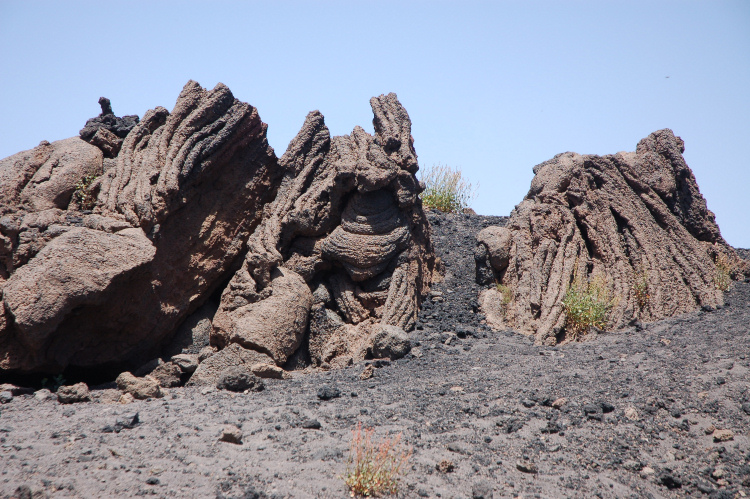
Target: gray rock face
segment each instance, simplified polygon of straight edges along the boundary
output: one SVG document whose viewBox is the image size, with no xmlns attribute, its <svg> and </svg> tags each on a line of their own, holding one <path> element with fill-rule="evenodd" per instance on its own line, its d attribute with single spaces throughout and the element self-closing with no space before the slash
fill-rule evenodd
<svg viewBox="0 0 750 499">
<path fill-rule="evenodd" d="M 371 351 L 374 358 L 389 358 L 393 360 L 404 357 L 411 350 L 411 343 L 407 335 L 402 329 L 397 326 L 387 325 L 381 325 L 373 334 L 371 340 L 372 344 Z"/>
<path fill-rule="evenodd" d="M 601 279 L 614 299 L 609 317 L 609 327 L 618 327 L 637 320 L 650 321 L 696 310 L 703 306 L 714 307 L 723 302 L 723 293 L 717 287 L 717 261 L 724 257 L 735 265 L 735 273 L 748 272 L 748 268 L 722 238 L 713 214 L 708 209 L 692 173 L 682 157 L 684 142 L 665 128 L 640 141 L 635 152 L 600 157 L 565 153 L 535 167 L 530 191 L 512 213 L 507 227 L 491 227 L 479 232 L 477 254 L 480 280 L 484 285 L 494 281 L 506 286 L 510 294 L 508 303 L 498 306 L 503 294 L 490 289 L 480 297 L 489 320 L 494 317 L 496 327 L 509 326 L 535 336 L 537 342 L 550 345 L 567 338 L 566 319 L 562 303 L 566 293 L 577 277 L 583 281 Z"/>
<path fill-rule="evenodd" d="M 223 389 L 236 392 L 241 392 L 246 390 L 259 391 L 264 389 L 263 382 L 256 376 L 240 367 L 230 367 L 223 371 L 220 375 L 216 385 L 217 389 Z"/>
<path fill-rule="evenodd" d="M 370 333 L 381 324 L 398 326 L 407 330 L 413 327 L 418 304 L 430 285 L 434 259 L 426 221 L 418 196 L 420 188 L 415 176 L 418 166 L 412 143 L 410 118 L 393 94 L 370 99 L 374 115 L 375 137 L 356 127 L 351 136 L 331 137 L 321 114 L 316 111 L 309 114 L 301 130 L 278 163 L 285 173 L 276 198 L 267 209 L 262 222 L 248 240 L 249 251 L 244 263 L 225 290 L 213 324 L 212 342 L 220 346 L 236 343 L 267 353 L 279 366 L 289 361 L 300 367 L 299 361 L 308 355 L 315 364 L 343 365 L 366 354 Z"/>
</svg>

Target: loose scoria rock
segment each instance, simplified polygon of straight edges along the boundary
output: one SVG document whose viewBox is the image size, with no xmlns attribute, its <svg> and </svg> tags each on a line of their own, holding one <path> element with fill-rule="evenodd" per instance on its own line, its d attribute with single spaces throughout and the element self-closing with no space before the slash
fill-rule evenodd
<svg viewBox="0 0 750 499">
<path fill-rule="evenodd" d="M 263 391 L 264 385 L 260 378 L 240 367 L 231 367 L 222 372 L 216 385 L 217 389 L 224 389 L 236 392 L 241 392 L 246 390 L 257 391 Z"/>
<path fill-rule="evenodd" d="M 241 445 L 242 441 L 243 433 L 241 429 L 236 426 L 232 425 L 226 425 L 222 430 L 219 440 L 220 441 Z"/>
</svg>

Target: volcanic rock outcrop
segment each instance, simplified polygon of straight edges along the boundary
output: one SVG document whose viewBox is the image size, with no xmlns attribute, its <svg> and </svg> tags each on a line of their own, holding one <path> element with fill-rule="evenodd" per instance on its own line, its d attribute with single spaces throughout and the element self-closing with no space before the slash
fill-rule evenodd
<svg viewBox="0 0 750 499">
<path fill-rule="evenodd" d="M 708 210 L 692 172 L 683 158 L 684 142 L 670 130 L 664 128 L 639 142 L 635 152 L 601 156 L 565 153 L 535 167 L 530 192 L 513 211 L 506 227 L 491 227 L 479 232 L 476 252 L 478 281 L 482 284 L 499 283 L 505 288 L 485 290 L 480 297 L 481 306 L 495 327 L 511 327 L 535 336 L 537 343 L 551 345 L 570 338 L 566 331 L 566 316 L 562 304 L 569 287 L 577 280 L 597 279 L 605 285 L 613 298 L 609 319 L 610 327 L 673 316 L 703 307 L 715 307 L 724 301 L 718 280 L 728 267 L 734 274 L 749 271 L 721 236 L 713 214 Z"/>
<path fill-rule="evenodd" d="M 104 97 L 100 97 L 99 101 L 102 111 L 99 116 L 89 119 L 82 130 L 80 130 L 79 135 L 82 139 L 100 148 L 106 157 L 111 158 L 117 156 L 122 145 L 123 140 L 139 121 L 138 115 L 129 115 L 121 117 L 115 116 L 111 106 L 111 101 Z"/>
<path fill-rule="evenodd" d="M 202 304 L 231 274 L 235 262 L 241 261 L 245 242 L 260 220 L 263 206 L 273 199 L 281 176 L 276 157 L 266 138 L 266 127 L 255 108 L 234 98 L 223 83 L 208 91 L 191 81 L 183 88 L 171 113 L 161 107 L 151 110 L 133 127 L 112 115 L 108 101 L 102 104 L 102 116 L 88 122 L 80 136 L 92 140 L 103 130 L 124 139 L 115 159 L 106 159 L 107 152 L 77 137 L 47 144 L 0 161 L 0 285 L 3 294 L 0 310 L 0 370 L 59 372 L 69 365 L 84 367 L 152 358 L 184 318 Z M 91 209 L 82 205 L 81 199 L 91 200 Z"/>
<path fill-rule="evenodd" d="M 285 173 L 275 201 L 265 208 L 263 220 L 249 239 L 247 257 L 223 293 L 221 303 L 213 322 L 212 343 L 222 348 L 233 343 L 267 354 L 278 365 L 296 369 L 309 364 L 339 366 L 366 357 L 381 326 L 394 326 L 408 331 L 414 324 L 419 302 L 429 288 L 434 262 L 427 224 L 418 195 L 422 191 L 415 176 L 418 167 L 409 117 L 394 94 L 371 99 L 375 136 L 356 126 L 351 135 L 331 137 L 320 112 L 309 113 L 302 128 L 278 163 Z"/>
</svg>

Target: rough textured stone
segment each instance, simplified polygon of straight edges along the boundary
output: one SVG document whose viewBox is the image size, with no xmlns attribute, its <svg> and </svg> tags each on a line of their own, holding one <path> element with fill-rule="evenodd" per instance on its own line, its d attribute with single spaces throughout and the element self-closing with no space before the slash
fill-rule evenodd
<svg viewBox="0 0 750 499">
<path fill-rule="evenodd" d="M 252 373 L 241 367 L 230 367 L 222 371 L 216 384 L 216 388 L 237 392 L 248 390 L 255 391 L 260 391 L 264 389 L 263 381 Z"/>
<path fill-rule="evenodd" d="M 124 139 L 116 160 L 103 160 L 100 150 L 77 138 L 53 144 L 43 143 L 36 149 L 0 161 L 0 277 L 4 306 L 0 308 L 0 369 L 22 371 L 60 371 L 70 365 L 91 367 L 117 361 L 137 365 L 160 354 L 159 350 L 183 320 L 209 299 L 242 254 L 244 242 L 260 220 L 263 205 L 274 197 L 281 173 L 274 153 L 266 141 L 266 127 L 253 107 L 237 100 L 222 83 L 209 92 L 191 81 L 184 87 L 172 112 L 159 108 L 149 111 L 129 133 L 117 125 L 96 126 L 91 136 L 105 129 Z M 100 175 L 86 191 L 96 200 L 93 213 L 80 211 L 70 200 L 75 184 L 88 173 Z M 41 275 L 60 276 L 51 288 L 30 281 L 31 277 Z M 104 108 L 99 125 L 115 118 Z M 30 291 L 41 293 L 41 300 L 27 300 Z M 105 257 L 104 248 L 123 246 Z"/>
<path fill-rule="evenodd" d="M 225 425 L 219 437 L 219 441 L 221 441 L 241 445 L 242 441 L 243 433 L 241 429 L 234 425 Z"/>
<path fill-rule="evenodd" d="M 149 375 L 151 377 L 157 380 L 160 386 L 167 388 L 180 386 L 181 382 L 182 369 L 176 364 L 172 362 L 166 362 L 154 369 Z"/>
<path fill-rule="evenodd" d="M 224 314 L 217 315 L 213 326 L 218 330 L 214 335 L 215 341 L 222 345 L 234 343 L 269 354 L 277 364 L 283 364 L 299 346 L 307 325 L 308 312 L 312 304 L 312 293 L 302 278 L 293 271 L 281 267 L 273 270 L 273 275 L 271 280 L 272 294 L 265 300 L 244 305 L 233 310 L 231 316 Z"/>
<path fill-rule="evenodd" d="M 121 139 L 126 137 L 131 130 L 138 124 L 140 118 L 136 115 L 129 115 L 121 117 L 115 116 L 112 109 L 110 100 L 104 97 L 100 97 L 99 101 L 102 111 L 99 116 L 89 119 L 79 133 L 81 139 L 93 143 L 93 139 L 97 133 L 103 130 Z"/>
<path fill-rule="evenodd" d="M 290 374 L 285 371 L 281 368 L 277 366 L 272 364 L 263 363 L 259 363 L 251 366 L 251 372 L 260 378 L 279 379 L 286 379 L 290 378 Z"/>
<path fill-rule="evenodd" d="M 73 325 L 78 321 L 65 321 L 73 311 L 89 306 L 97 307 L 116 296 L 117 291 L 137 276 L 138 272 L 153 259 L 155 249 L 140 229 L 126 229 L 113 235 L 85 228 L 73 228 L 53 240 L 30 262 L 16 271 L 3 286 L 3 300 L 6 308 L 13 314 L 17 340 L 26 347 L 26 357 L 9 359 L 8 365 L 0 365 L 5 368 L 29 367 L 57 369 L 66 365 L 81 350 L 89 346 L 96 348 L 106 336 L 83 335 Z"/>
<path fill-rule="evenodd" d="M 209 345 L 209 338 L 212 327 L 212 319 L 218 307 L 218 303 L 213 300 L 210 300 L 185 319 L 185 320 L 178 328 L 170 343 L 164 350 L 165 356 L 172 356 L 180 354 L 198 354 L 205 347 Z"/>
<path fill-rule="evenodd" d="M 113 158 L 117 156 L 121 148 L 123 140 L 106 128 L 99 128 L 89 142 L 100 149 L 106 158 Z"/>
<path fill-rule="evenodd" d="M 85 176 L 102 174 L 103 157 L 100 150 L 78 138 L 70 138 L 51 143 L 44 141 L 34 149 L 21 152 L 0 161 L 0 216 L 9 216 L 5 223 L 0 225 L 0 232 L 6 237 L 12 237 L 21 232 L 20 221 L 25 211 L 40 211 L 55 208 L 65 210 L 70 204 L 77 183 Z M 11 272 L 14 267 L 5 262 L 5 272 Z M 11 254 L 8 247 L 5 253 L 0 249 L 0 256 Z"/>
<path fill-rule="evenodd" d="M 87 401 L 91 401 L 91 396 L 88 385 L 82 382 L 74 385 L 64 386 L 60 386 L 57 391 L 57 397 L 59 402 L 65 404 L 69 404 Z"/>
<path fill-rule="evenodd" d="M 714 442 L 722 442 L 729 441 L 734 439 L 734 434 L 731 430 L 725 429 L 716 429 L 712 434 Z"/>
<path fill-rule="evenodd" d="M 117 377 L 116 382 L 119 389 L 137 399 L 155 398 L 159 398 L 163 396 L 159 383 L 156 379 L 149 377 L 140 378 L 136 377 L 130 372 L 124 372 Z"/>
<path fill-rule="evenodd" d="M 196 354 L 179 354 L 171 357 L 171 362 L 178 366 L 182 372 L 187 373 L 192 373 L 198 368 L 199 362 L 199 356 Z"/>
<path fill-rule="evenodd" d="M 225 291 L 213 323 L 212 342 L 222 347 L 234 342 L 269 354 L 279 366 L 289 361 L 296 368 L 302 367 L 300 361 L 308 357 L 317 365 L 342 366 L 365 355 L 369 336 L 379 324 L 394 325 L 407 330 L 413 327 L 419 302 L 428 289 L 435 263 L 426 221 L 418 196 L 420 188 L 415 176 L 418 167 L 408 115 L 393 94 L 371 99 L 375 137 L 356 127 L 350 136 L 331 137 L 321 114 L 316 111 L 308 115 L 302 128 L 278 163 L 285 173 L 276 198 L 267 208 L 262 222 L 248 240 L 248 253 L 242 268 L 237 271 Z M 309 336 L 302 335 L 309 320 Z"/>
<path fill-rule="evenodd" d="M 615 301 L 609 317 L 609 327 L 619 327 L 634 321 L 650 321 L 721 304 L 724 298 L 716 286 L 717 258 L 728 258 L 737 268 L 736 274 L 749 271 L 723 239 L 712 213 L 708 209 L 692 173 L 682 157 L 684 142 L 667 129 L 653 133 L 639 142 L 636 152 L 602 156 L 565 153 L 535 167 L 530 191 L 512 213 L 507 226 L 483 229 L 477 236 L 479 247 L 476 253 L 481 283 L 499 282 L 511 289 L 512 297 L 503 315 L 493 326 L 507 326 L 535 336 L 537 343 L 551 344 L 568 339 L 562 302 L 566 292 L 575 279 L 603 279 Z M 636 291 L 640 287 L 649 297 L 639 301 Z M 488 263 L 493 271 L 489 275 L 483 269 Z"/>
<path fill-rule="evenodd" d="M 258 364 L 265 363 L 269 363 L 273 364 L 273 360 L 269 356 L 253 350 L 246 349 L 235 343 L 236 344 L 232 344 L 202 361 L 187 383 L 188 386 L 215 386 L 222 372 L 231 367 L 239 367 L 248 373 L 252 373 L 252 366 Z"/>
<path fill-rule="evenodd" d="M 371 352 L 374 358 L 389 358 L 395 360 L 403 357 L 411 350 L 411 343 L 407 334 L 402 329 L 397 326 L 385 325 L 380 325 L 373 334 L 371 338 Z"/>
</svg>

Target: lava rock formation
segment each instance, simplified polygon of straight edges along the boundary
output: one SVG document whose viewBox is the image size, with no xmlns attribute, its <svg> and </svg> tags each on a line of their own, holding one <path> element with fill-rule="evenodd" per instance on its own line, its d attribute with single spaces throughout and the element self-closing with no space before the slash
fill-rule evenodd
<svg viewBox="0 0 750 499">
<path fill-rule="evenodd" d="M 277 364 L 297 369 L 308 364 L 342 366 L 365 357 L 382 326 L 395 326 L 407 331 L 414 327 L 418 305 L 430 285 L 435 256 L 429 241 L 428 227 L 418 195 L 422 191 L 415 176 L 418 167 L 409 117 L 394 93 L 371 99 L 375 137 L 356 127 L 350 136 L 331 137 L 320 112 L 310 112 L 302 128 L 278 163 L 285 173 L 276 199 L 266 209 L 263 220 L 249 239 L 247 257 L 223 293 L 213 324 L 212 343 L 222 347 L 233 342 L 269 355 Z"/>
<path fill-rule="evenodd" d="M 192 80 L 183 88 L 172 113 L 160 107 L 150 111 L 127 135 L 115 160 L 106 160 L 100 150 L 77 137 L 47 144 L 0 161 L 0 176 L 3 180 L 0 202 L 0 281 L 3 303 L 0 318 L 0 370 L 58 372 L 70 365 L 90 367 L 152 359 L 183 319 L 201 305 L 229 275 L 233 265 L 242 255 L 244 241 L 260 220 L 263 205 L 273 199 L 279 178 L 276 155 L 266 141 L 266 127 L 253 107 L 234 98 L 228 88 L 221 83 L 209 92 Z M 85 209 L 73 195 L 74 191 L 91 200 L 93 209 Z M 97 176 L 96 180 L 82 187 L 81 180 Z"/>
<path fill-rule="evenodd" d="M 366 356 L 377 338 L 378 351 L 402 355 L 409 349 L 405 332 L 414 327 L 418 305 L 431 283 L 434 258 L 415 174 L 418 169 L 409 117 L 394 94 L 373 98 L 375 137 L 357 127 L 351 136 L 331 138 L 320 113 L 313 111 L 281 160 L 266 141 L 266 127 L 255 108 L 236 99 L 223 83 L 208 91 L 192 80 L 184 86 L 171 113 L 161 106 L 147 112 L 140 121 L 135 117 L 115 118 L 109 100 L 101 97 L 102 115 L 88 121 L 79 138 L 47 143 L 0 161 L 0 371 L 57 373 L 71 366 L 84 368 L 158 366 L 155 356 L 196 355 L 204 346 L 175 335 L 181 324 L 195 322 L 211 329 L 211 343 L 222 350 L 200 366 L 184 371 L 181 358 L 161 366 L 171 382 L 194 371 L 194 384 L 214 383 L 223 366 L 238 366 L 270 376 L 284 376 L 276 365 L 296 369 L 313 363 L 341 365 Z M 208 300 L 223 290 L 220 307 Z M 187 336 L 207 338 L 187 328 Z M 184 320 L 196 311 L 200 321 Z"/>
<path fill-rule="evenodd" d="M 614 299 L 609 319 L 611 327 L 674 316 L 704 307 L 714 308 L 723 302 L 723 294 L 717 285 L 717 260 L 722 259 L 732 262 L 736 274 L 747 271 L 747 266 L 722 238 L 713 213 L 708 210 L 692 172 L 683 158 L 684 142 L 667 128 L 654 133 L 639 142 L 635 152 L 601 156 L 565 153 L 535 167 L 530 191 L 513 211 L 506 227 L 490 227 L 477 234 L 477 278 L 480 284 L 501 283 L 510 295 L 501 306 L 503 292 L 493 288 L 481 292 L 480 301 L 489 321 L 499 328 L 507 326 L 535 336 L 537 343 L 552 345 L 566 339 L 566 317 L 562 303 L 567 291 L 576 278 L 584 280 L 597 276 L 605 281 Z"/>
</svg>

